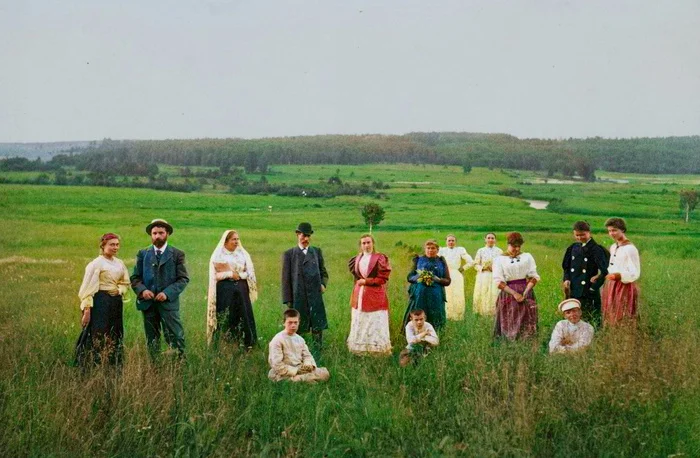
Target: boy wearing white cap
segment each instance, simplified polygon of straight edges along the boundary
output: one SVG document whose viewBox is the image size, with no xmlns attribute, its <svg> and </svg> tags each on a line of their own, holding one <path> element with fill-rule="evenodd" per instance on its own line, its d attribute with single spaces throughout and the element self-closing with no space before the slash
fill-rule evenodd
<svg viewBox="0 0 700 458">
<path fill-rule="evenodd" d="M 558 307 L 566 319 L 558 322 L 553 331 L 549 346 L 549 353 L 560 353 L 579 350 L 587 347 L 591 343 L 594 333 L 594 328 L 589 324 L 581 320 L 581 304 L 579 300 L 575 299 L 566 299 L 560 303 Z"/>
</svg>

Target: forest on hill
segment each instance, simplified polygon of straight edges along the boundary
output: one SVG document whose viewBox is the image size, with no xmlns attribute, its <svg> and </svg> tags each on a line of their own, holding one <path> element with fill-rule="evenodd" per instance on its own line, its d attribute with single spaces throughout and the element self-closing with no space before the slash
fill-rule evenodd
<svg viewBox="0 0 700 458">
<path fill-rule="evenodd" d="M 379 163 L 441 164 L 463 166 L 466 170 L 476 167 L 545 171 L 550 175 L 579 176 L 588 180 L 595 180 L 595 170 L 653 174 L 700 173 L 700 136 L 652 138 L 605 139 L 600 137 L 581 139 L 520 139 L 511 135 L 449 132 L 415 133 L 401 135 L 331 135 L 246 139 L 120 140 L 106 139 L 88 144 L 77 152 L 57 154 L 42 166 L 50 168 L 65 166 L 92 171 L 118 168 L 120 174 L 147 175 L 157 170 L 156 164 L 184 166 L 243 167 L 247 173 L 265 173 L 271 164 L 334 164 L 345 165 Z M 29 167 L 35 170 L 42 165 L 35 161 L 23 163 L 22 167 Z"/>
</svg>

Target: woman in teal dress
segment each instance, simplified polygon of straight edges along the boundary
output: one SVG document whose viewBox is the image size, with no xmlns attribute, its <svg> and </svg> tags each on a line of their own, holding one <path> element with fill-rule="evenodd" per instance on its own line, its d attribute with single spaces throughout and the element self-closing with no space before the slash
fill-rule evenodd
<svg viewBox="0 0 700 458">
<path fill-rule="evenodd" d="M 424 245 L 424 255 L 414 257 L 412 270 L 408 275 L 407 279 L 411 284 L 409 288 L 409 303 L 404 318 L 402 330 L 410 319 L 409 314 L 411 310 L 420 309 L 425 311 L 427 320 L 436 330 L 441 328 L 446 322 L 445 302 L 446 302 L 445 286 L 450 285 L 451 281 L 446 261 L 443 256 L 438 256 L 439 246 L 435 240 L 427 240 Z"/>
</svg>

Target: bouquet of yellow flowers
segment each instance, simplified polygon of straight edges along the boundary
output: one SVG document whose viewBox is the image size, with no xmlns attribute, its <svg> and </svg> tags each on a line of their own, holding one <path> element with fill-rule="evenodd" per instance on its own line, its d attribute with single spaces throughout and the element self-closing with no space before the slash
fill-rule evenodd
<svg viewBox="0 0 700 458">
<path fill-rule="evenodd" d="M 427 270 L 423 270 L 419 269 L 417 272 L 419 276 L 417 280 L 418 283 L 423 283 L 427 286 L 431 286 L 433 282 L 433 274 L 431 271 Z"/>
<path fill-rule="evenodd" d="M 483 262 L 482 266 L 482 270 L 487 271 L 491 271 L 492 269 L 493 261 L 491 260 L 487 260 Z"/>
</svg>

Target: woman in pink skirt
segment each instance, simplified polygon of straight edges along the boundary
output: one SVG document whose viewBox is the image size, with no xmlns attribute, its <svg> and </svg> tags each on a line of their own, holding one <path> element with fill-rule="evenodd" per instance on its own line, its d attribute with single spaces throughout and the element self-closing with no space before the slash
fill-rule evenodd
<svg viewBox="0 0 700 458">
<path fill-rule="evenodd" d="M 635 282 L 639 279 L 641 271 L 639 253 L 637 249 L 626 237 L 626 224 L 623 218 L 609 218 L 605 224 L 609 235 L 615 242 L 610 248 L 610 260 L 605 283 L 602 294 L 602 313 L 604 326 L 615 325 L 628 319 L 636 320 L 638 313 L 638 288 Z"/>
<path fill-rule="evenodd" d="M 536 332 L 538 315 L 537 305 L 533 289 L 540 278 L 537 272 L 534 258 L 528 253 L 521 252 L 521 247 L 524 242 L 522 235 L 517 232 L 510 232 L 507 237 L 508 250 L 503 254 L 494 259 L 493 266 L 493 281 L 500 291 L 496 305 L 496 319 L 494 331 L 494 336 L 499 337 L 503 336 L 511 340 L 521 337 L 533 336 Z"/>
</svg>

